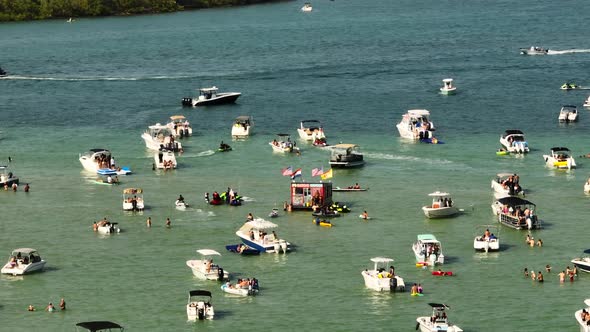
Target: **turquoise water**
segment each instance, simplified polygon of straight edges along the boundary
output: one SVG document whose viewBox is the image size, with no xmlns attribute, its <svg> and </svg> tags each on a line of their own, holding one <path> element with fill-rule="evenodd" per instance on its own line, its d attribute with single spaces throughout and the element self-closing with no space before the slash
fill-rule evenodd
<svg viewBox="0 0 590 332">
<path fill-rule="evenodd" d="M 588 114 L 581 108 L 578 124 L 558 125 L 557 116 L 562 103 L 580 105 L 589 92 L 558 90 L 567 79 L 589 87 L 587 52 L 532 57 L 520 56 L 517 48 L 537 45 L 556 50 L 590 49 L 583 25 L 589 3 L 579 0 L 562 3 L 543 1 L 421 1 L 317 1 L 311 14 L 300 13 L 301 2 L 124 18 L 80 19 L 71 25 L 58 20 L 0 25 L 0 65 L 13 75 L 0 81 L 1 161 L 11 156 L 13 172 L 31 184 L 32 192 L 1 192 L 0 251 L 7 255 L 16 247 L 35 247 L 47 262 L 46 272 L 20 278 L 0 276 L 0 309 L 3 331 L 72 330 L 76 321 L 113 320 L 131 331 L 196 330 L 377 330 L 414 331 L 416 317 L 429 314 L 428 302 L 444 302 L 452 307 L 451 320 L 467 331 L 578 330 L 573 314 L 589 296 L 589 276 L 583 273 L 575 283 L 558 284 L 557 272 L 587 247 L 586 212 L 590 202 L 582 191 L 590 162 L 578 157 L 578 169 L 564 173 L 545 168 L 542 156 L 553 146 L 568 146 L 576 156 L 588 153 Z M 300 119 L 322 119 L 329 141 L 361 144 L 367 163 L 363 169 L 336 171 L 332 183 L 343 187 L 357 182 L 371 189 L 365 193 L 334 193 L 336 200 L 346 202 L 354 212 L 335 220 L 335 228 L 316 227 L 307 212 L 281 213 L 277 233 L 298 247 L 288 255 L 237 256 L 224 252 L 224 245 L 238 243 L 235 233 L 249 212 L 263 217 L 288 199 L 290 180 L 279 173 L 284 166 L 303 167 L 305 180 L 311 181 L 311 168 L 328 166 L 328 152 L 300 143 L 302 157 L 274 155 L 267 144 L 279 131 L 295 135 Z M 478 225 L 492 223 L 490 181 L 497 172 L 517 171 L 546 228 L 532 234 L 544 240 L 544 248 L 525 247 L 525 232 L 501 228 L 502 251 L 488 255 L 473 253 L 472 240 Z M 145 127 L 182 113 L 191 121 L 195 135 L 183 142 L 186 147 L 175 172 L 152 172 L 152 157 L 140 137 Z M 262 290 L 256 298 L 236 298 L 221 292 L 217 283 L 196 280 L 185 263 L 200 248 L 216 249 L 224 254 L 217 261 L 235 277 L 258 277 Z M 378 294 L 365 289 L 360 273 L 374 256 L 394 257 L 397 272 L 409 283 L 422 282 L 426 295 L 417 299 L 406 294 Z M 129 165 L 136 174 L 122 178 L 122 187 L 96 186 L 78 163 L 78 154 L 94 147 L 110 148 L 120 165 Z M 400 140 L 395 125 L 407 109 L 429 108 L 443 145 L 420 145 Z M 411 244 L 419 233 L 433 233 L 441 240 L 447 261 L 443 268 L 457 274 L 451 278 L 437 278 L 415 267 Z M 191 109 L 181 108 L 179 100 L 210 84 L 243 94 L 236 105 Z M 448 190 L 466 214 L 447 220 L 426 220 L 420 208 L 429 202 L 428 192 Z M 212 290 L 216 316 L 214 321 L 186 323 L 185 303 L 189 289 Z M 524 157 L 496 157 L 500 133 L 513 128 L 524 130 L 533 151 Z M 231 142 L 233 152 L 214 153 L 221 139 L 229 142 L 232 120 L 243 113 L 255 117 L 254 135 L 245 141 Z M 248 198 L 243 207 L 207 206 L 202 199 L 205 192 L 220 191 L 230 186 Z M 142 215 L 126 215 L 121 208 L 122 188 L 143 187 L 148 208 Z M 92 232 L 91 223 L 106 216 L 124 229 L 121 234 L 104 238 Z M 539 271 L 548 263 L 554 267 L 543 285 L 521 277 L 524 266 Z M 460 92 L 454 97 L 436 93 L 444 77 L 453 77 Z M 69 303 L 67 312 L 43 313 L 46 303 L 63 298 Z M 194 207 L 186 211 L 174 210 L 173 203 L 179 193 Z M 367 209 L 373 220 L 362 223 L 356 216 Z M 144 226 L 148 215 L 155 223 L 150 230 Z M 166 217 L 172 219 L 172 229 L 163 228 Z M 33 303 L 39 312 L 25 311 Z"/>
</svg>

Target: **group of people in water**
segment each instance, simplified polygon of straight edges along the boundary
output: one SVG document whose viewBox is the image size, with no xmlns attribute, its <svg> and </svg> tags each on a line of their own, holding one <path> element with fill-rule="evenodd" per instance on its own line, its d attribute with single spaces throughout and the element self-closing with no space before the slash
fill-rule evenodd
<svg viewBox="0 0 590 332">
<path fill-rule="evenodd" d="M 560 283 L 564 283 L 566 278 L 569 277 L 570 282 L 574 282 L 575 278 L 578 274 L 577 273 L 577 268 L 574 264 L 574 268 L 572 269 L 568 266 L 558 274 L 559 280 Z M 534 269 L 529 272 L 528 268 L 524 268 L 524 277 L 526 278 L 530 277 L 533 281 L 544 282 L 544 276 L 540 270 L 536 275 Z M 546 273 L 551 273 L 551 266 L 546 264 L 545 269 Z"/>
<path fill-rule="evenodd" d="M 46 306 L 45 311 L 52 312 L 58 311 L 57 310 L 51 301 L 50 303 Z M 59 307 L 61 311 L 65 311 L 66 309 L 66 303 L 63 297 L 60 301 L 59 303 Z M 35 306 L 31 305 L 29 305 L 27 309 L 27 311 L 36 311 L 36 310 Z"/>
</svg>

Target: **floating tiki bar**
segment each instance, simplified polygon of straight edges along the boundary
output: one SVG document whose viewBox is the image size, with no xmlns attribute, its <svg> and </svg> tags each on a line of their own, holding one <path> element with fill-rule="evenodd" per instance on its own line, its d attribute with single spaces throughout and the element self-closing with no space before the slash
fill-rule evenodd
<svg viewBox="0 0 590 332">
<path fill-rule="evenodd" d="M 293 182 L 291 184 L 290 205 L 293 210 L 299 209 L 312 210 L 313 205 L 321 207 L 332 204 L 332 183 L 330 182 L 325 183 L 321 182 L 317 183 Z"/>
</svg>

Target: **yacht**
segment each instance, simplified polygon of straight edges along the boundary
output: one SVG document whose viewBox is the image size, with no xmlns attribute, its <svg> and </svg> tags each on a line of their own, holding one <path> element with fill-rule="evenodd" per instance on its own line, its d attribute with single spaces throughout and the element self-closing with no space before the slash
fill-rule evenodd
<svg viewBox="0 0 590 332">
<path fill-rule="evenodd" d="M 110 159 L 112 158 L 111 153 L 109 150 L 98 148 L 94 148 L 83 154 L 80 154 L 79 159 L 85 170 L 89 171 L 93 173 L 97 173 L 101 169 L 110 169 Z"/>
<path fill-rule="evenodd" d="M 331 155 L 329 162 L 332 168 L 347 168 L 358 167 L 363 166 L 365 162 L 362 154 L 359 150 L 359 146 L 355 144 L 339 144 L 332 146 Z"/>
<path fill-rule="evenodd" d="M 558 117 L 558 121 L 561 122 L 576 122 L 578 117 L 577 107 L 573 105 L 563 105 L 561 109 Z"/>
<path fill-rule="evenodd" d="M 212 256 L 221 256 L 220 252 L 210 249 L 200 249 L 196 251 L 201 255 L 201 259 L 195 260 L 190 260 L 186 261 L 186 265 L 192 270 L 194 276 L 204 280 L 216 280 L 220 281 L 229 280 L 229 272 L 225 271 L 223 268 L 216 264 L 213 264 Z"/>
<path fill-rule="evenodd" d="M 203 88 L 199 89 L 199 96 L 194 98 L 186 97 L 182 99 L 182 106 L 206 106 L 233 103 L 241 96 L 241 92 L 218 92 L 219 89 L 215 86 L 208 88 Z"/>
<path fill-rule="evenodd" d="M 422 332 L 462 332 L 463 330 L 456 325 L 452 324 L 448 321 L 447 315 L 445 310 L 450 309 L 447 305 L 443 304 L 435 303 L 428 303 L 432 308 L 432 316 L 423 316 L 416 319 L 417 323 L 416 330 L 420 330 Z"/>
<path fill-rule="evenodd" d="M 174 152 L 178 152 L 182 150 L 182 143 L 175 141 L 175 136 L 172 130 L 166 125 L 162 125 L 159 123 L 149 126 L 148 128 L 141 136 L 143 139 L 147 148 L 153 150 L 157 150 L 164 149 L 169 150 Z"/>
<path fill-rule="evenodd" d="M 493 225 L 483 225 L 478 227 L 478 231 L 474 238 L 473 246 L 476 251 L 485 251 L 486 253 L 490 251 L 498 251 L 500 246 L 499 234 L 500 228 Z"/>
<path fill-rule="evenodd" d="M 567 169 L 576 168 L 576 164 L 574 158 L 569 154 L 571 153 L 569 149 L 565 147 L 554 147 L 550 149 L 550 155 L 542 155 L 545 161 L 547 166 L 556 168 L 561 169 Z"/>
<path fill-rule="evenodd" d="M 319 120 L 302 120 L 299 128 L 297 128 L 298 133 L 301 139 L 308 141 L 314 142 L 319 139 L 325 139 L 326 137 L 324 133 L 323 128 Z"/>
<path fill-rule="evenodd" d="M 253 117 L 244 115 L 242 116 L 238 116 L 235 120 L 232 126 L 231 132 L 232 138 L 245 138 L 249 136 L 251 132 L 251 128 L 252 128 L 254 124 Z"/>
<path fill-rule="evenodd" d="M 87 322 L 81 322 L 76 324 L 76 329 L 78 332 L 78 327 L 90 331 L 88 332 L 109 331 L 113 331 L 118 330 L 121 332 L 125 329 L 120 325 L 116 323 L 108 321 L 89 321 Z"/>
<path fill-rule="evenodd" d="M 214 311 L 213 307 L 211 303 L 212 296 L 211 292 L 204 290 L 189 290 L 188 302 L 186 306 L 187 318 L 190 321 L 202 320 L 207 319 L 213 319 L 214 315 Z"/>
<path fill-rule="evenodd" d="M 585 308 L 577 310 L 574 315 L 578 323 L 580 328 L 580 332 L 590 332 L 590 324 L 589 326 L 590 319 L 582 316 L 583 312 L 584 313 L 586 317 L 587 317 L 588 313 L 590 313 L 590 299 L 586 299 L 584 302 L 586 306 Z"/>
<path fill-rule="evenodd" d="M 586 255 L 572 259 L 571 262 L 572 263 L 579 269 L 585 272 L 589 272 L 590 274 L 590 249 L 588 249 L 584 251 L 584 254 Z"/>
<path fill-rule="evenodd" d="M 365 285 L 368 288 L 377 291 L 381 291 L 388 290 L 393 292 L 398 291 L 404 292 L 405 288 L 404 280 L 400 276 L 391 274 L 391 270 L 387 272 L 387 265 L 392 263 L 394 260 L 390 258 L 382 257 L 375 257 L 370 259 L 374 264 L 373 269 L 366 269 L 361 272 L 364 279 Z"/>
<path fill-rule="evenodd" d="M 523 188 L 519 185 L 519 176 L 515 173 L 498 173 L 495 178 L 491 180 L 491 187 L 494 191 L 495 195 L 499 197 L 512 196 L 525 196 L 525 192 Z"/>
<path fill-rule="evenodd" d="M 422 209 L 427 218 L 441 218 L 450 217 L 455 215 L 460 211 L 453 204 L 450 194 L 445 192 L 435 191 L 437 192 L 430 193 L 429 196 L 432 197 L 432 204 L 427 206 L 423 206 Z"/>
<path fill-rule="evenodd" d="M 536 214 L 536 204 L 521 198 L 512 196 L 508 196 L 497 199 L 491 206 L 494 215 L 498 216 L 498 221 L 502 224 L 518 230 L 527 229 L 529 230 L 541 228 L 541 223 Z"/>
<path fill-rule="evenodd" d="M 246 245 L 261 252 L 274 253 L 278 253 L 282 251 L 284 253 L 290 251 L 290 243 L 277 237 L 274 231 L 268 235 L 267 231 L 270 229 L 277 228 L 276 224 L 260 218 L 255 218 L 255 219 L 247 222 L 235 233 L 242 241 Z"/>
<path fill-rule="evenodd" d="M 145 207 L 144 204 L 143 189 L 139 188 L 127 188 L 123 190 L 123 203 L 122 203 L 124 211 L 143 211 Z"/>
<path fill-rule="evenodd" d="M 268 143 L 272 148 L 274 152 L 285 153 L 297 153 L 301 150 L 297 147 L 295 142 L 292 142 L 289 134 L 277 134 L 277 138 Z"/>
<path fill-rule="evenodd" d="M 170 117 L 170 121 L 166 125 L 171 129 L 172 133 L 175 137 L 182 138 L 192 136 L 193 131 L 188 120 L 187 120 L 185 116 L 181 115 L 174 115 Z"/>
<path fill-rule="evenodd" d="M 312 12 L 313 8 L 311 4 L 312 3 L 306 2 L 302 8 L 301 9 L 302 12 Z"/>
<path fill-rule="evenodd" d="M 0 271 L 1 274 L 22 275 L 27 274 L 43 270 L 45 265 L 46 261 L 42 259 L 36 250 L 31 248 L 20 248 L 18 249 L 14 249 L 11 254 L 8 262 L 4 265 Z"/>
<path fill-rule="evenodd" d="M 505 150 L 511 153 L 528 153 L 530 150 L 528 144 L 522 131 L 509 129 L 502 134 L 500 138 L 500 143 Z"/>
<path fill-rule="evenodd" d="M 406 114 L 404 114 L 401 121 L 396 126 L 401 137 L 403 138 L 415 140 L 429 139 L 433 139 L 435 130 L 434 125 L 429 119 L 431 114 L 428 110 L 420 109 L 416 109 L 414 110 L 408 110 Z"/>
<path fill-rule="evenodd" d="M 431 234 L 419 234 L 417 237 L 417 241 L 413 244 L 412 248 L 414 252 L 417 262 L 426 265 L 432 266 L 436 264 L 444 264 L 444 256 L 442 250 L 441 243 L 437 240 L 435 236 Z"/>
<path fill-rule="evenodd" d="M 528 48 L 520 48 L 520 54 L 525 55 L 544 55 L 548 54 L 549 49 L 545 49 L 540 47 L 534 46 L 532 46 Z"/>
<path fill-rule="evenodd" d="M 10 187 L 14 184 L 19 184 L 19 178 L 13 174 L 10 170 L 8 166 L 0 166 L 0 187 L 4 187 L 6 186 Z"/>
<path fill-rule="evenodd" d="M 164 149 L 162 149 L 155 153 L 154 154 L 154 168 L 161 169 L 176 169 L 177 167 L 177 163 L 174 152 Z"/>
<path fill-rule="evenodd" d="M 456 93 L 456 86 L 453 85 L 453 80 L 452 78 L 442 79 L 443 85 L 440 89 L 441 94 L 447 95 L 451 95 Z"/>
</svg>

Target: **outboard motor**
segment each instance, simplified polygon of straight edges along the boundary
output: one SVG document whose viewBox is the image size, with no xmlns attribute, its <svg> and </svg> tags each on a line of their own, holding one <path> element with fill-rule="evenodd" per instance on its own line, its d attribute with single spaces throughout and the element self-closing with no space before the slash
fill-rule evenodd
<svg viewBox="0 0 590 332">
<path fill-rule="evenodd" d="M 205 308 L 204 306 L 197 308 L 197 316 L 199 320 L 204 320 L 205 318 Z"/>
<path fill-rule="evenodd" d="M 219 267 L 218 268 L 218 279 L 219 281 L 223 281 L 224 279 L 224 272 L 223 268 Z"/>
<path fill-rule="evenodd" d="M 395 292 L 397 288 L 398 282 L 397 283 L 397 278 L 394 276 L 393 275 L 390 279 L 390 291 Z"/>
</svg>

